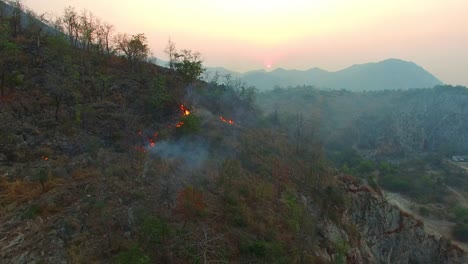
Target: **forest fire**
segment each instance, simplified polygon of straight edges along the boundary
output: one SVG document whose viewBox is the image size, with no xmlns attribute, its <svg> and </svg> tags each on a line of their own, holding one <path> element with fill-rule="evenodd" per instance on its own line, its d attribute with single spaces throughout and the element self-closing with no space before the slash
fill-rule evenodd
<svg viewBox="0 0 468 264">
<path fill-rule="evenodd" d="M 153 133 L 152 137 L 147 137 L 147 141 L 149 142 L 149 146 L 152 148 L 155 147 L 156 142 L 155 141 L 159 134 L 160 133 L 156 132 L 154 133 Z"/>
<path fill-rule="evenodd" d="M 189 116 L 191 114 L 190 110 L 188 110 L 182 103 L 180 106 L 180 110 L 182 111 L 184 117 L 185 116 Z M 176 125 L 175 127 L 178 128 L 182 127 L 184 124 L 184 122 L 183 121 L 179 121 Z"/>
<path fill-rule="evenodd" d="M 50 159 L 48 157 L 43 155 L 42 157 L 41 155 L 41 159 L 45 161 L 48 161 Z"/>
<path fill-rule="evenodd" d="M 154 148 L 156 145 L 156 140 L 159 134 L 158 132 L 154 132 L 151 136 L 146 137 L 146 139 L 145 140 L 149 143 L 141 146 L 135 146 L 135 149 L 137 152 L 146 153 L 147 149 L 150 148 Z M 144 133 L 140 130 L 138 130 L 137 134 L 140 136 L 144 135 L 142 134 Z"/>
<path fill-rule="evenodd" d="M 220 120 L 225 123 L 227 123 L 231 125 L 235 124 L 234 123 L 234 121 L 230 119 L 226 119 L 222 116 L 220 116 Z"/>
<path fill-rule="evenodd" d="M 180 110 L 182 111 L 184 116 L 187 116 L 191 114 L 191 113 L 182 103 L 180 106 Z"/>
</svg>

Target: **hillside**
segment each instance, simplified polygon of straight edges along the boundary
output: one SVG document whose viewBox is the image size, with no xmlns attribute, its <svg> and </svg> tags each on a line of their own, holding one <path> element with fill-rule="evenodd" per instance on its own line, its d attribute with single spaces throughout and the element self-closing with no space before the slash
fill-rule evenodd
<svg viewBox="0 0 468 264">
<path fill-rule="evenodd" d="M 270 115 L 264 116 L 256 103 L 256 91 L 239 83 L 200 82 L 202 65 L 196 52 L 174 50 L 178 58 L 171 69 L 148 63 L 149 50 L 145 34 L 118 34 L 115 42 L 106 43 L 105 35 L 88 33 L 105 31 L 105 24 L 93 27 L 86 12 L 81 15 L 69 7 L 63 17 L 80 17 L 81 24 L 71 24 L 73 34 L 53 34 L 24 26 L 8 16 L 1 16 L 0 48 L 2 79 L 0 102 L 0 263 L 7 263 L 232 263 L 451 263 L 467 263 L 467 254 L 446 238 L 427 234 L 421 221 L 387 202 L 379 186 L 352 176 L 346 171 L 335 168 L 327 158 L 319 135 L 298 116 L 282 124 Z"/>
<path fill-rule="evenodd" d="M 309 87 L 302 87 L 287 89 L 278 89 L 258 95 L 259 105 L 278 126 L 287 126 L 293 120 L 302 120 L 303 127 L 308 128 L 308 132 L 318 136 L 324 144 L 324 148 L 329 158 L 335 166 L 366 181 L 380 186 L 386 191 L 400 193 L 415 205 L 411 210 L 421 217 L 436 223 L 448 223 L 453 229 L 440 229 L 442 234 L 451 233 L 466 244 L 467 238 L 464 229 L 467 225 L 466 217 L 468 210 L 462 196 L 467 197 L 468 175 L 462 164 L 450 160 L 453 155 L 463 155 L 468 152 L 467 145 L 468 129 L 465 116 L 467 115 L 468 90 L 464 87 L 440 86 L 429 89 L 415 89 L 404 91 L 363 92 L 357 93 L 345 91 L 324 91 Z"/>
<path fill-rule="evenodd" d="M 305 71 L 295 70 L 287 70 L 279 68 L 269 72 L 262 70 L 247 72 L 243 74 L 231 74 L 250 85 L 257 87 L 260 91 L 270 90 L 276 87 L 314 86 L 326 89 L 338 90 L 343 89 L 354 91 L 368 91 L 408 89 L 415 88 L 429 88 L 443 83 L 421 67 L 411 62 L 395 59 L 389 59 L 380 62 L 355 65 L 339 71 L 333 72 L 326 71 L 319 68 L 313 68 Z M 210 69 L 209 67 L 208 72 L 216 72 L 216 68 Z M 220 70 L 222 74 L 226 70 Z"/>
<path fill-rule="evenodd" d="M 301 113 L 314 124 L 320 125 L 320 134 L 327 145 L 337 145 L 357 148 L 363 151 L 374 151 L 373 156 L 398 156 L 403 157 L 423 152 L 434 152 L 443 153 L 448 156 L 455 155 L 462 155 L 468 151 L 468 123 L 464 120 L 467 115 L 468 90 L 464 87 L 440 86 L 430 89 L 414 89 L 406 91 L 390 91 L 355 93 L 344 91 L 323 91 L 311 87 L 287 89 L 279 89 L 266 93 L 258 97 L 259 104 L 268 112 Z"/>
</svg>

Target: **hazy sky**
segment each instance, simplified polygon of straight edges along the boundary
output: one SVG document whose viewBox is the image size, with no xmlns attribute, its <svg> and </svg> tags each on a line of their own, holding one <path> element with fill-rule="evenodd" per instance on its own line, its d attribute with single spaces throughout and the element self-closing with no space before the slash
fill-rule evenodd
<svg viewBox="0 0 468 264">
<path fill-rule="evenodd" d="M 468 0 L 230 0 L 27 0 L 23 0 L 25 4 L 40 13 L 48 12 L 57 15 L 62 14 L 65 7 L 71 5 L 79 10 L 86 9 L 102 19 L 116 26 L 117 31 L 131 33 L 145 33 L 148 37 L 152 51 L 156 57 L 167 59 L 163 51 L 169 37 L 175 42 L 177 47 L 191 49 L 201 52 L 207 66 L 222 66 L 234 70 L 243 71 L 269 67 L 281 67 L 289 69 L 305 69 L 317 67 L 332 71 L 338 70 L 354 64 L 383 60 L 389 58 L 398 58 L 415 62 L 431 72 L 446 83 L 468 85 Z"/>
</svg>

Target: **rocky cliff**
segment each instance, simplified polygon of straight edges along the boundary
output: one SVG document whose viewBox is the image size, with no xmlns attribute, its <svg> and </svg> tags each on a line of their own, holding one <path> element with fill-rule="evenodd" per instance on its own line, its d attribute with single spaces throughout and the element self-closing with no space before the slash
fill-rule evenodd
<svg viewBox="0 0 468 264">
<path fill-rule="evenodd" d="M 360 256 L 365 256 L 369 249 L 372 256 L 365 259 L 370 263 L 468 263 L 468 258 L 465 252 L 445 238 L 426 234 L 424 227 L 424 223 L 395 206 L 388 203 L 379 193 L 374 191 L 371 187 L 362 185 L 356 185 L 348 182 L 343 185 L 350 199 L 350 202 L 346 212 L 349 221 L 356 225 L 361 235 L 362 241 L 366 244 L 360 247 L 361 252 Z"/>
</svg>

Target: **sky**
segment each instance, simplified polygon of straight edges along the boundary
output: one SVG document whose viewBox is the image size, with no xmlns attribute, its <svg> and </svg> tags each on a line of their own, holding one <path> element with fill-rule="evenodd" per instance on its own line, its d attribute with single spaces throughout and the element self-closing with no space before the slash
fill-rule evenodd
<svg viewBox="0 0 468 264">
<path fill-rule="evenodd" d="M 316 67 L 331 71 L 339 70 L 355 64 L 380 61 L 390 58 L 396 58 L 414 62 L 427 70 L 446 83 L 468 85 L 468 0 L 230 0 L 38 0 L 22 0 L 26 5 L 38 13 L 59 16 L 68 5 L 80 10 L 86 9 L 101 19 L 114 25 L 117 31 L 131 34 L 145 33 L 154 56 L 167 60 L 164 50 L 169 38 L 181 49 L 188 49 L 201 52 L 205 66 L 220 66 L 237 71 L 282 68 L 303 70 Z"/>
</svg>

